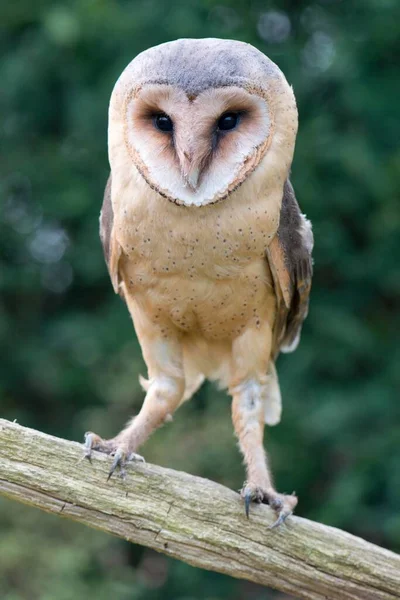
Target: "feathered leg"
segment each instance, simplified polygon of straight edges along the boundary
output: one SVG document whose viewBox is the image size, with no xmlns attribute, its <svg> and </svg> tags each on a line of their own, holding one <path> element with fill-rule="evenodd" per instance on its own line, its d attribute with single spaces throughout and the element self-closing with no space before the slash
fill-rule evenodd
<svg viewBox="0 0 400 600">
<path fill-rule="evenodd" d="M 172 328 L 169 332 L 154 325 L 137 312 L 135 305 L 128 302 L 129 308 L 134 319 L 137 333 L 148 369 L 149 380 L 146 384 L 147 392 L 143 405 L 140 411 L 116 437 L 110 440 L 104 440 L 92 432 L 86 433 L 86 456 L 90 458 L 91 450 L 95 449 L 113 455 L 114 457 L 109 476 L 110 477 L 118 466 L 123 471 L 123 466 L 128 460 L 142 458 L 135 454 L 136 450 L 146 441 L 153 431 L 169 419 L 182 400 L 185 389 L 185 380 L 183 368 L 182 351 L 179 335 Z"/>
<path fill-rule="evenodd" d="M 230 387 L 230 392 L 233 398 L 232 407 L 232 416 L 234 427 L 244 459 L 246 465 L 247 479 L 242 491 L 247 517 L 249 513 L 249 509 L 251 501 L 268 503 L 275 511 L 278 517 L 273 527 L 279 525 L 290 515 L 297 504 L 297 498 L 293 495 L 279 494 L 274 487 L 263 445 L 263 436 L 265 412 L 266 395 L 268 391 L 267 379 L 264 374 L 268 371 L 268 365 L 265 358 L 270 356 L 270 330 L 264 327 L 264 331 L 248 331 L 233 344 L 233 372 L 235 376 Z M 258 363 L 254 356 L 258 354 L 260 358 L 256 372 L 253 366 Z M 247 346 L 252 343 L 252 350 Z"/>
</svg>

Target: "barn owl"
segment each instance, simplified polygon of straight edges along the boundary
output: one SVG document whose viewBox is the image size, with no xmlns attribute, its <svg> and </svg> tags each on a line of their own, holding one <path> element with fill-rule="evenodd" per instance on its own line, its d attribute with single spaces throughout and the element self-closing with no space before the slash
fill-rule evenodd
<svg viewBox="0 0 400 600">
<path fill-rule="evenodd" d="M 300 211 L 289 178 L 297 130 L 297 110 L 293 92 L 279 68 L 256 48 L 238 41 L 211 39 L 183 39 L 156 46 L 138 55 L 121 74 L 112 93 L 109 110 L 108 148 L 111 171 L 105 192 L 100 219 L 100 233 L 113 289 L 123 297 L 130 312 L 148 370 L 148 378 L 140 380 L 146 393 L 142 409 L 115 438 L 106 441 L 92 431 L 86 434 L 86 456 L 94 449 L 113 455 L 110 475 L 130 459 L 139 458 L 135 451 L 208 379 L 218 382 L 232 397 L 232 420 L 246 466 L 247 478 L 241 493 L 247 516 L 251 501 L 268 503 L 278 515 L 274 525 L 281 524 L 297 505 L 297 497 L 276 492 L 263 445 L 264 424 L 277 425 L 281 415 L 281 397 L 275 364 L 279 351 L 292 351 L 297 345 L 302 324 L 307 314 L 312 271 L 311 255 L 313 240 L 310 223 Z"/>
</svg>

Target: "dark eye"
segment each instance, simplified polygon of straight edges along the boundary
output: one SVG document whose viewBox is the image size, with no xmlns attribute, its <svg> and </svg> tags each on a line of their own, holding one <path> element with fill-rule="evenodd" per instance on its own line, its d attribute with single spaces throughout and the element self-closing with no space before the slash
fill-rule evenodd
<svg viewBox="0 0 400 600">
<path fill-rule="evenodd" d="M 173 123 L 171 119 L 168 115 L 164 114 L 159 114 L 154 117 L 154 123 L 156 128 L 164 132 L 171 132 L 173 129 Z"/>
<path fill-rule="evenodd" d="M 239 121 L 239 117 L 238 113 L 231 112 L 227 112 L 220 117 L 218 121 L 218 129 L 222 131 L 226 131 L 234 129 L 237 125 Z"/>
</svg>

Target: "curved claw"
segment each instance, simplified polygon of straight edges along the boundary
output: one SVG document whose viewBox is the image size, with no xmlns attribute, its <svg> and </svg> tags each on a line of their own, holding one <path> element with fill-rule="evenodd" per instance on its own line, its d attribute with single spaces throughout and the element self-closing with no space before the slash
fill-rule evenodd
<svg viewBox="0 0 400 600">
<path fill-rule="evenodd" d="M 278 516 L 278 517 L 275 522 L 271 524 L 268 528 L 269 530 L 274 529 L 278 527 L 286 521 L 287 517 L 288 517 L 293 514 L 293 511 L 285 512 L 286 511 L 281 511 Z"/>
<path fill-rule="evenodd" d="M 127 460 L 130 461 L 140 462 L 145 463 L 146 461 L 143 456 L 140 455 L 133 452 L 128 456 Z"/>
<path fill-rule="evenodd" d="M 93 435 L 91 432 L 86 432 L 84 436 L 84 443 L 85 451 L 84 458 L 88 459 L 90 463 L 91 462 L 92 456 L 92 451 L 94 442 Z"/>
<path fill-rule="evenodd" d="M 90 431 L 85 433 L 84 440 L 84 444 L 85 452 L 83 458 L 87 459 L 91 462 L 93 450 L 97 450 L 103 453 L 113 456 L 113 461 L 107 478 L 107 482 L 111 478 L 117 468 L 119 468 L 121 477 L 124 478 L 126 475 L 124 468 L 127 462 L 132 461 L 145 462 L 145 459 L 141 456 L 133 452 L 128 452 L 125 445 L 118 446 L 118 439 L 108 440 L 103 440 L 100 436 Z"/>
<path fill-rule="evenodd" d="M 245 511 L 247 519 L 249 519 L 249 514 L 250 504 L 252 500 L 252 495 L 250 491 L 249 491 L 245 493 L 244 499 L 245 507 Z"/>
<path fill-rule="evenodd" d="M 125 474 L 124 466 L 126 461 L 126 457 L 124 452 L 120 450 L 117 450 L 114 456 L 114 459 L 109 472 L 107 479 L 108 482 L 115 471 L 118 466 L 120 470 L 121 477 L 124 478 Z"/>
</svg>

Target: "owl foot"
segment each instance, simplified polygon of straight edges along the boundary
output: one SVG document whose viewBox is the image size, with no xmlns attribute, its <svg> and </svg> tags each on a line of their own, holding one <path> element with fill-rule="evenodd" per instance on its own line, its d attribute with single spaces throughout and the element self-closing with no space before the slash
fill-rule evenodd
<svg viewBox="0 0 400 600">
<path fill-rule="evenodd" d="M 108 454 L 110 454 L 116 450 L 117 446 L 114 440 L 104 440 L 99 436 L 92 432 L 86 432 L 84 436 L 84 440 L 85 452 L 84 457 L 91 461 L 92 455 L 92 451 L 95 450 Z"/>
<path fill-rule="evenodd" d="M 119 468 L 121 477 L 125 478 L 126 472 L 124 468 L 128 462 L 132 461 L 145 462 L 145 459 L 141 456 L 135 453 L 126 450 L 117 438 L 109 440 L 104 440 L 96 434 L 91 432 L 86 432 L 85 437 L 85 453 L 84 457 L 91 461 L 92 451 L 96 450 L 110 455 L 114 458 L 107 478 L 107 482 L 109 480 L 117 468 Z"/>
<path fill-rule="evenodd" d="M 284 522 L 288 516 L 292 514 L 297 504 L 298 500 L 294 494 L 290 495 L 280 494 L 272 489 L 265 491 L 260 487 L 246 483 L 241 491 L 241 495 L 244 500 L 246 516 L 249 518 L 250 503 L 252 502 L 269 504 L 269 506 L 277 513 L 277 518 L 275 522 L 267 528 L 271 529 L 276 528 Z"/>
</svg>

